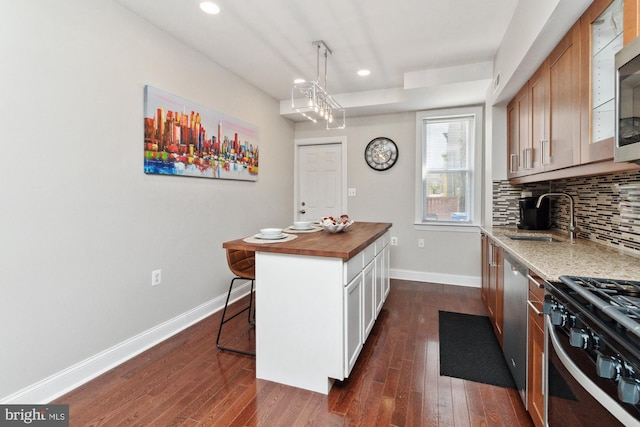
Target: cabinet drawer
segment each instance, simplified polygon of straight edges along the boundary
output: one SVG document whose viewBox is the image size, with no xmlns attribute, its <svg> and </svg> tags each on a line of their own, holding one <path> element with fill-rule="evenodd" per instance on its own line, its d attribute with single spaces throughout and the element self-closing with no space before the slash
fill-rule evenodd
<svg viewBox="0 0 640 427">
<path fill-rule="evenodd" d="M 381 252 L 385 245 L 384 238 L 385 236 L 383 235 L 376 240 L 375 245 L 375 251 L 376 255 L 380 253 Z"/>
<path fill-rule="evenodd" d="M 388 230 L 387 232 L 377 239 L 375 243 L 376 254 L 380 253 L 383 249 L 383 248 L 389 244 L 390 240 L 390 233 Z"/>
<path fill-rule="evenodd" d="M 529 293 L 528 300 L 527 305 L 528 303 L 529 317 L 542 329 L 544 329 L 544 318 L 541 314 L 543 309 L 541 300 L 537 299 L 535 295 L 530 291 Z"/>
<path fill-rule="evenodd" d="M 529 281 L 528 279 L 529 287 L 530 299 L 534 299 L 538 301 L 544 301 L 544 281 L 539 277 L 535 275 L 530 272 L 529 275 Z"/>
<path fill-rule="evenodd" d="M 376 247 L 375 242 L 366 247 L 362 252 L 364 257 L 364 263 L 363 267 L 367 265 L 374 259 L 376 252 Z"/>
<path fill-rule="evenodd" d="M 361 272 L 364 267 L 364 251 L 362 251 L 354 256 L 345 263 L 344 273 L 345 271 L 344 285 L 349 283 Z"/>
</svg>

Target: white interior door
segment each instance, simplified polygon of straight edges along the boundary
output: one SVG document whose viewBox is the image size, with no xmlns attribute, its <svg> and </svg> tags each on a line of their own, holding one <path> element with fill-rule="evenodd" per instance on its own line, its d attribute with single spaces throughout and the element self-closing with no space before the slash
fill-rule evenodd
<svg viewBox="0 0 640 427">
<path fill-rule="evenodd" d="M 344 189 L 343 176 L 343 145 L 339 143 L 334 143 L 303 145 L 297 145 L 296 207 L 295 220 L 305 220 L 314 221 L 324 216 L 334 215 L 340 215 L 344 213 L 343 198 Z"/>
</svg>

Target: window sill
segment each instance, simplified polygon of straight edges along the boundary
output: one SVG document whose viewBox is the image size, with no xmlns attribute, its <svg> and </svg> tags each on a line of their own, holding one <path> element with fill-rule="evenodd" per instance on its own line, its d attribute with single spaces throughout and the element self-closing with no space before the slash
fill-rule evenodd
<svg viewBox="0 0 640 427">
<path fill-rule="evenodd" d="M 476 224 L 470 224 L 466 223 L 462 224 L 445 223 L 441 224 L 436 224 L 414 223 L 413 227 L 415 230 L 428 231 L 451 232 L 472 233 L 476 233 L 480 231 L 480 226 Z"/>
</svg>

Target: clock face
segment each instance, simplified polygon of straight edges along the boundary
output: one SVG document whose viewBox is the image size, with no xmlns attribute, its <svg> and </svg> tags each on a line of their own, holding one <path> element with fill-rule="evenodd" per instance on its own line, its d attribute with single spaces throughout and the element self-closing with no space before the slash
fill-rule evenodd
<svg viewBox="0 0 640 427">
<path fill-rule="evenodd" d="M 395 164 L 398 158 L 398 150 L 396 144 L 391 139 L 384 137 L 378 137 L 369 142 L 365 150 L 365 159 L 368 165 L 375 170 L 379 170 L 380 171 L 389 169 Z"/>
</svg>

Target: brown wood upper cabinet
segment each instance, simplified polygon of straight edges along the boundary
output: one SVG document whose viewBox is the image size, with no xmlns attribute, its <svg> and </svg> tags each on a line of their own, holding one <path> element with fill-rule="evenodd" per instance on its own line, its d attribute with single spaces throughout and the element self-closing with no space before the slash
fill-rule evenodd
<svg viewBox="0 0 640 427">
<path fill-rule="evenodd" d="M 507 107 L 508 147 L 508 179 L 573 166 L 580 157 L 580 81 L 579 77 L 580 61 L 580 25 L 576 24 L 563 39 Z"/>
<path fill-rule="evenodd" d="M 621 48 L 623 37 L 625 44 L 640 34 L 640 0 L 624 0 L 624 11 L 622 0 L 595 0 L 554 49 L 507 107 L 508 147 L 507 166 L 508 178 L 524 182 L 538 180 L 584 175 L 588 167 L 591 174 L 597 171 L 591 165 L 598 164 L 597 173 L 619 170 L 621 165 L 612 163 L 614 142 L 615 110 L 615 78 L 614 55 Z M 528 177 L 535 174 L 540 177 Z"/>
<path fill-rule="evenodd" d="M 550 139 L 549 98 L 549 68 L 546 60 L 541 67 L 536 71 L 529 81 L 528 85 L 530 96 L 531 140 L 531 148 L 527 160 L 529 163 L 528 173 L 536 173 L 544 171 L 544 165 L 543 152 L 548 148 Z"/>
<path fill-rule="evenodd" d="M 568 167 L 578 163 L 580 158 L 580 86 L 579 72 L 581 63 L 580 52 L 580 24 L 575 24 L 548 57 L 549 79 L 549 140 L 542 144 L 542 169 L 546 171 Z"/>
<path fill-rule="evenodd" d="M 508 163 L 507 168 L 508 178 L 513 178 L 526 175 L 527 171 L 528 162 L 530 158 L 531 138 L 529 128 L 530 118 L 529 107 L 529 87 L 527 83 L 519 92 L 509 104 L 507 108 L 508 120 L 507 124 L 508 128 Z"/>
</svg>

